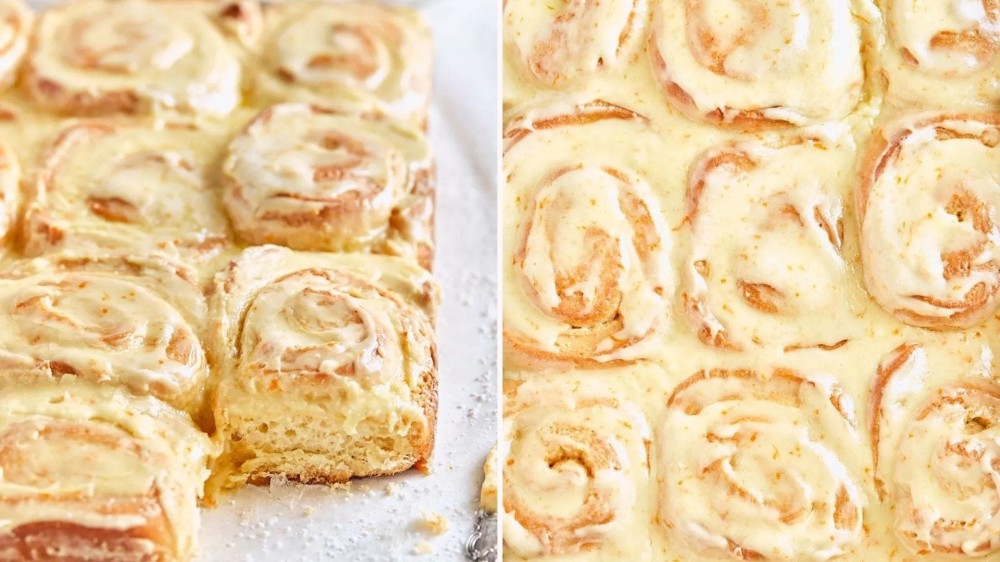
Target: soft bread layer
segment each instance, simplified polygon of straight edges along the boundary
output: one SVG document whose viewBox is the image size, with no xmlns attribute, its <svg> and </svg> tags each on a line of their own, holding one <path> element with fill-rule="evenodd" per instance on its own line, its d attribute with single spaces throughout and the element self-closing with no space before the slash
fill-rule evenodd
<svg viewBox="0 0 1000 562">
<path fill-rule="evenodd" d="M 197 503 L 217 447 L 193 425 L 189 417 L 152 398 L 133 396 L 119 390 L 76 382 L 65 382 L 12 389 L 0 396 L 0 505 L 4 516 L 0 523 L 0 560 L 59 561 L 81 560 L 122 561 L 169 561 L 190 559 L 199 518 Z"/>
<path fill-rule="evenodd" d="M 392 424 L 386 419 L 367 419 L 348 432 L 336 422 L 336 413 L 327 411 L 303 412 L 281 415 L 288 410 L 285 401 L 274 399 L 276 409 L 271 416 L 262 416 L 259 396 L 230 396 L 233 404 L 254 400 L 257 407 L 245 409 L 237 407 L 228 409 L 225 430 L 230 436 L 229 449 L 220 473 L 231 472 L 225 476 L 235 482 L 246 478 L 255 483 L 277 476 L 305 483 L 324 483 L 343 482 L 353 477 L 391 474 L 410 468 L 429 455 L 428 447 L 411 441 L 410 436 L 424 430 L 421 423 L 415 421 Z"/>
<path fill-rule="evenodd" d="M 220 370 L 212 401 L 216 427 L 226 446 L 223 467 L 213 480 L 212 491 L 278 475 L 310 482 L 336 482 L 355 476 L 392 473 L 427 463 L 432 447 L 437 404 L 436 361 L 431 320 L 439 298 L 437 287 L 421 267 L 393 258 L 298 253 L 274 246 L 249 248 L 218 276 L 211 310 L 217 322 L 210 337 L 213 358 Z"/>
</svg>

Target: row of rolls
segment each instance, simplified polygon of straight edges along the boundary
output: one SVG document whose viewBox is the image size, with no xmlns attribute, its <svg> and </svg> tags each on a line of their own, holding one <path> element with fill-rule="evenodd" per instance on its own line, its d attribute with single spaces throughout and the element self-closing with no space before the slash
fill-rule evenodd
<svg viewBox="0 0 1000 562">
<path fill-rule="evenodd" d="M 963 355 L 931 342 L 909 342 L 890 349 L 862 375 L 872 380 L 868 403 L 856 404 L 827 363 L 796 369 L 777 365 L 768 371 L 734 367 L 707 369 L 687 375 L 645 363 L 603 371 L 577 371 L 558 378 L 530 377 L 505 381 L 502 462 L 503 530 L 507 555 L 514 560 L 582 555 L 591 560 L 850 560 L 993 559 L 1000 550 L 998 483 L 1000 476 L 1000 384 L 992 374 L 988 357 Z"/>
<path fill-rule="evenodd" d="M 37 257 L 54 251 L 133 247 L 138 251 L 161 251 L 179 255 L 191 263 L 208 264 L 243 244 L 277 244 L 304 251 L 365 252 L 402 256 L 429 268 L 433 259 L 434 165 L 424 132 L 401 125 L 381 114 L 354 114 L 302 103 L 268 105 L 232 134 L 229 128 L 170 123 L 155 128 L 142 121 L 91 118 L 63 123 L 42 140 L 36 161 L 22 163 L 6 143 L 1 147 L 0 188 L 3 217 L 0 221 L 0 237 L 26 256 Z"/>
<path fill-rule="evenodd" d="M 609 3 L 571 2 L 554 9 L 537 0 L 503 0 L 506 100 L 548 92 L 587 89 L 599 75 L 627 76 L 636 60 L 653 71 L 656 94 L 692 120 L 747 129 L 806 125 L 841 119 L 849 114 L 876 86 L 894 106 L 927 108 L 982 107 L 1000 99 L 1000 14 L 991 0 L 926 4 L 904 0 L 805 0 L 777 3 L 758 1 L 716 3 L 691 0 L 632 0 Z"/>
<path fill-rule="evenodd" d="M 129 1 L 110 5 L 104 0 L 69 1 L 45 10 L 36 19 L 20 0 L 5 0 L 2 7 L 3 43 L 0 47 L 0 76 L 6 86 L 18 79 L 37 105 L 67 115 L 143 114 L 159 111 L 174 111 L 222 119 L 244 104 L 259 105 L 281 101 L 319 102 L 354 112 L 378 111 L 415 127 L 425 127 L 429 108 L 431 40 L 428 26 L 411 10 L 359 3 L 285 3 L 266 6 L 250 0 Z"/>
<path fill-rule="evenodd" d="M 279 476 L 322 484 L 428 466 L 433 444 L 438 394 L 434 324 L 440 293 L 432 274 L 435 170 L 426 135 L 431 65 L 430 30 L 414 10 L 355 2 L 293 2 L 267 5 L 240 0 L 75 0 L 33 13 L 18 0 L 0 1 L 0 234 L 0 561 L 56 562 L 74 560 L 185 562 L 197 554 L 198 506 L 216 502 L 222 490 Z"/>
<path fill-rule="evenodd" d="M 944 2 L 867 1 L 715 2 L 672 0 L 549 3 L 505 0 L 502 253 L 504 386 L 502 438 L 498 450 L 505 559 L 586 560 L 917 562 L 958 559 L 994 560 L 1000 555 L 1000 383 L 994 367 L 1000 284 L 999 44 L 1000 5 L 992 1 Z"/>
<path fill-rule="evenodd" d="M 859 147 L 847 124 L 834 123 L 782 133 L 738 137 L 696 153 L 688 166 L 683 195 L 656 190 L 679 182 L 668 175 L 676 168 L 656 161 L 673 150 L 648 119 L 628 109 L 599 100 L 535 110 L 510 120 L 504 138 L 505 206 L 505 347 L 514 364 L 603 364 L 653 358 L 676 330 L 690 330 L 706 347 L 723 352 L 833 350 L 848 344 L 865 318 L 866 294 L 900 323 L 922 328 L 961 329 L 979 325 L 996 314 L 1000 284 L 998 157 L 1000 117 L 991 113 L 919 114 L 888 123 Z M 828 323 L 807 322 L 816 313 L 833 315 Z"/>
</svg>

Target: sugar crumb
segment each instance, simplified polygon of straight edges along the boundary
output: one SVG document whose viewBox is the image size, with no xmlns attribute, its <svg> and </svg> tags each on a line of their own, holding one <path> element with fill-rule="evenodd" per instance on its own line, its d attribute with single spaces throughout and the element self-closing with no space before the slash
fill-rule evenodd
<svg viewBox="0 0 1000 562">
<path fill-rule="evenodd" d="M 449 523 L 447 518 L 439 514 L 431 512 L 424 512 L 421 517 L 420 524 L 423 530 L 435 535 L 440 535 L 445 533 L 449 528 Z"/>
<path fill-rule="evenodd" d="M 413 554 L 418 555 L 424 555 L 429 554 L 433 552 L 433 548 L 431 544 L 425 541 L 420 541 L 414 546 L 413 550 Z"/>
</svg>

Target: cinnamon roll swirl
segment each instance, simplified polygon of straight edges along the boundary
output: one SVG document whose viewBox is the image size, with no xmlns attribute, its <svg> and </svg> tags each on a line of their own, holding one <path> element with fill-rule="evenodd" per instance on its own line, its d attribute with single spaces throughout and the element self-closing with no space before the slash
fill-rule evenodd
<svg viewBox="0 0 1000 562">
<path fill-rule="evenodd" d="M 887 355 L 879 367 L 871 392 L 870 423 L 877 489 L 881 500 L 892 503 L 896 534 L 910 551 L 918 555 L 936 554 L 970 558 L 994 555 L 1000 551 L 1000 384 L 990 377 L 988 360 L 972 367 L 941 357 L 919 344 L 903 344 Z M 946 372 L 951 379 L 936 388 L 928 383 L 936 370 Z"/>
<path fill-rule="evenodd" d="M 149 394 L 196 415 L 200 412 L 209 371 L 205 353 L 200 342 L 206 306 L 204 297 L 192 271 L 163 257 L 95 257 L 62 255 L 51 258 L 10 264 L 0 278 L 0 320 L 0 384 L 6 385 L 69 377 L 125 387 L 137 394 Z"/>
<path fill-rule="evenodd" d="M 865 281 L 871 295 L 885 309 L 904 323 L 931 328 L 967 328 L 984 320 L 996 309 L 1000 278 L 1000 229 L 996 222 L 1000 205 L 1000 188 L 995 181 L 1000 169 L 1000 114 L 943 114 L 908 118 L 887 127 L 873 137 L 864 160 L 856 196 L 861 229 L 862 257 Z"/>
<path fill-rule="evenodd" d="M 852 13 L 852 3 L 839 0 L 800 0 L 779 3 L 751 0 L 727 6 L 726 17 L 719 17 L 717 4 L 692 0 L 655 0 L 653 26 L 648 49 L 654 72 L 669 102 L 694 120 L 746 129 L 793 125 L 797 126 L 839 119 L 850 113 L 861 100 L 865 75 L 862 53 L 861 33 Z"/>
<path fill-rule="evenodd" d="M 26 387 L 0 394 L 0 534 L 0 560 L 24 562 L 89 561 L 125 562 L 146 561 L 179 562 L 192 559 L 200 519 L 197 505 L 215 448 L 208 438 L 194 427 L 189 417 L 151 398 L 138 398 L 121 391 L 77 383 Z"/>
<path fill-rule="evenodd" d="M 831 378 L 807 377 L 786 369 L 775 369 L 770 375 L 744 370 L 713 370 L 700 372 L 678 385 L 667 402 L 668 411 L 659 436 L 661 444 L 661 522 L 703 556 L 713 554 L 740 560 L 826 561 L 857 547 L 862 538 L 862 511 L 866 501 L 850 467 L 841 460 L 857 444 L 843 440 L 856 436 L 852 402 Z"/>
<path fill-rule="evenodd" d="M 437 363 L 432 319 L 438 300 L 438 289 L 427 272 L 408 261 L 378 256 L 303 254 L 275 246 L 248 248 L 217 277 L 211 313 L 218 323 L 209 338 L 220 376 L 212 401 L 217 429 L 227 445 L 216 479 L 219 487 L 262 481 L 279 474 L 301 482 L 334 483 L 353 477 L 395 473 L 414 467 L 426 470 L 432 451 L 437 402 Z"/>
<path fill-rule="evenodd" d="M 24 253 L 35 257 L 55 249 L 72 248 L 77 251 L 98 249 L 131 250 L 135 253 L 169 251 L 202 263 L 227 247 L 228 221 L 223 211 L 212 170 L 222 145 L 209 131 L 180 127 L 149 128 L 106 121 L 83 121 L 65 127 L 43 153 L 39 168 L 30 184 L 29 200 L 23 222 Z"/>
<path fill-rule="evenodd" d="M 6 143 L 0 142 L 0 257 L 4 254 L 4 247 L 12 240 L 18 216 L 19 206 L 21 202 L 20 189 L 21 170 L 17 156 Z"/>
<path fill-rule="evenodd" d="M 225 204 L 237 232 L 244 240 L 256 244 L 274 243 L 300 250 L 333 251 L 362 251 L 407 256 L 430 268 L 433 258 L 433 219 L 434 173 L 428 145 L 422 132 L 406 129 L 377 116 L 343 114 L 304 104 L 281 104 L 264 109 L 230 145 L 223 166 Z"/>
<path fill-rule="evenodd" d="M 1000 99 L 1000 6 L 995 0 L 972 0 L 964 2 L 915 2 L 899 0 L 882 0 L 880 4 L 886 20 L 888 40 L 882 51 L 881 62 L 882 72 L 887 79 L 889 99 L 897 104 L 907 106 L 947 108 L 995 105 Z"/>
<path fill-rule="evenodd" d="M 667 184 L 666 172 L 654 162 L 661 141 L 642 116 L 624 108 L 599 101 L 584 104 L 533 111 L 512 120 L 504 135 L 504 343 L 510 359 L 536 365 L 555 362 L 594 366 L 643 358 L 669 324 L 674 282 L 669 263 L 670 235 L 652 186 Z"/>
<path fill-rule="evenodd" d="M 0 88 L 5 88 L 13 84 L 16 79 L 19 68 L 27 49 L 33 23 L 33 14 L 22 0 L 1 0 L 0 5 Z"/>
<path fill-rule="evenodd" d="M 39 19 L 32 49 L 27 61 L 26 87 L 35 102 L 56 111 L 75 115 L 142 114 L 167 110 L 223 118 L 239 105 L 241 98 L 241 69 L 235 49 L 204 10 L 191 7 L 190 3 L 147 0 L 82 0 L 60 4 L 46 10 Z"/>
<path fill-rule="evenodd" d="M 429 28 L 418 12 L 410 8 L 353 2 L 324 3 L 320 2 L 295 1 L 268 6 L 265 12 L 265 27 L 260 53 L 262 67 L 257 76 L 258 94 L 263 100 L 272 102 L 295 101 L 314 103 L 350 112 L 383 112 L 415 128 L 426 128 L 431 82 L 431 65 L 433 47 Z"/>
<path fill-rule="evenodd" d="M 651 435 L 644 414 L 633 404 L 617 395 L 610 385 L 587 381 L 569 385 L 540 380 L 525 383 L 505 391 L 502 454 L 503 496 L 502 500 L 504 545 L 509 554 L 527 558 L 583 552 L 601 553 L 614 560 L 649 560 L 648 543 L 637 536 L 638 527 L 644 523 L 648 500 L 643 489 L 649 481 L 649 450 Z"/>
<path fill-rule="evenodd" d="M 693 328 L 706 345 L 725 350 L 745 350 L 760 346 L 776 346 L 787 351 L 811 348 L 833 350 L 847 343 L 848 310 L 840 322 L 815 323 L 815 315 L 820 311 L 827 314 L 849 299 L 844 247 L 843 205 L 853 158 L 853 141 L 844 133 L 737 141 L 707 150 L 690 168 L 687 191 L 687 215 L 685 222 L 691 235 L 690 254 L 682 266 L 682 303 Z M 790 164 L 808 161 L 808 166 Z"/>
<path fill-rule="evenodd" d="M 583 0 L 562 3 L 559 8 L 543 7 L 546 3 L 539 0 L 505 0 L 503 4 L 504 30 L 507 58 L 514 60 L 525 74 L 541 84 L 551 87 L 564 86 L 607 67 L 615 67 L 627 63 L 635 54 L 643 38 L 648 18 L 647 0 L 629 0 L 618 2 L 606 2 Z"/>
</svg>

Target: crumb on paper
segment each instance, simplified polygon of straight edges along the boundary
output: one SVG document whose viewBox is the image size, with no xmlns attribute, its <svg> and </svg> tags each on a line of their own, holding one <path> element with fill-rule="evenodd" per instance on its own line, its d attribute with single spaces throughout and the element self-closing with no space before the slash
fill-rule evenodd
<svg viewBox="0 0 1000 562">
<path fill-rule="evenodd" d="M 310 517 L 314 515 L 316 511 L 315 507 L 309 506 L 305 506 L 303 510 L 303 515 L 306 517 Z"/>
<path fill-rule="evenodd" d="M 448 519 L 442 515 L 431 512 L 426 512 L 421 515 L 420 524 L 423 530 L 435 535 L 440 535 L 445 533 L 449 527 Z"/>
<path fill-rule="evenodd" d="M 388 482 L 384 488 L 384 492 L 386 496 L 393 496 L 396 492 L 399 486 L 394 482 Z"/>
<path fill-rule="evenodd" d="M 349 480 L 345 482 L 339 483 L 332 483 L 327 486 L 327 491 L 332 494 L 341 493 L 345 495 L 349 498 L 353 497 L 353 491 L 352 481 Z"/>
<path fill-rule="evenodd" d="M 433 548 L 431 544 L 425 541 L 420 541 L 414 546 L 413 550 L 413 554 L 420 555 L 424 555 L 429 554 L 433 552 Z"/>
</svg>

